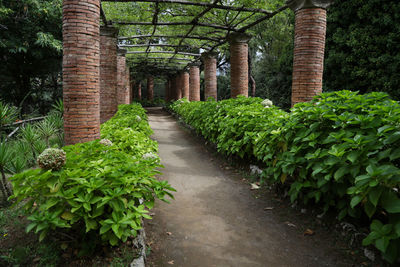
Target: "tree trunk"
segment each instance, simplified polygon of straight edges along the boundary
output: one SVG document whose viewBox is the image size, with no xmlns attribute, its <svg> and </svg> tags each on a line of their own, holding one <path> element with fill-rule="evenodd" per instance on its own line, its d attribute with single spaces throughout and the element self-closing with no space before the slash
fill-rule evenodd
<svg viewBox="0 0 400 267">
<path fill-rule="evenodd" d="M 255 80 L 252 75 L 252 59 L 249 50 L 248 57 L 248 72 L 249 80 L 251 91 L 251 96 L 254 97 L 255 97 L 256 89 L 256 84 Z"/>
<path fill-rule="evenodd" d="M 254 78 L 251 74 L 249 77 L 250 77 L 250 82 L 252 93 L 252 97 L 255 97 L 256 91 L 256 83 Z"/>
</svg>

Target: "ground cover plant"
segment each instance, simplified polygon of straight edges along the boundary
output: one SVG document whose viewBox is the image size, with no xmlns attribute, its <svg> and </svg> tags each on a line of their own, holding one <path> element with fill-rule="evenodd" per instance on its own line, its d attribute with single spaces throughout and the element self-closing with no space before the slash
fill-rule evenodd
<svg viewBox="0 0 400 267">
<path fill-rule="evenodd" d="M 298 104 L 287 113 L 258 98 L 246 99 L 241 97 L 217 102 L 191 102 L 180 100 L 173 103 L 170 107 L 199 133 L 216 144 L 218 149 L 222 152 L 244 158 L 254 158 L 264 163 L 264 173 L 263 180 L 277 184 L 284 183 L 290 187 L 288 194 L 292 200 L 318 204 L 324 211 L 335 210 L 339 219 L 349 217 L 368 224 L 370 229 L 369 234 L 363 241 L 363 245 L 374 245 L 382 254 L 385 259 L 393 264 L 400 256 L 400 199 L 399 195 L 400 173 L 399 165 L 400 155 L 400 106 L 398 102 L 391 100 L 386 93 L 372 93 L 364 95 L 347 91 L 340 91 L 331 93 L 325 93 L 317 97 L 312 102 Z"/>
<path fill-rule="evenodd" d="M 28 232 L 33 230 L 40 235 L 38 240 L 42 240 L 49 234 L 58 236 L 62 242 L 79 248 L 81 256 L 92 252 L 101 245 L 109 244 L 113 246 L 126 241 L 131 237 L 136 235 L 142 224 L 142 218 L 150 218 L 148 210 L 153 207 L 155 198 L 166 201 L 165 196 L 173 197 L 170 192 L 174 190 L 166 181 L 158 181 L 154 176 L 160 173 L 157 168 L 161 167 L 157 151 L 158 147 L 156 142 L 150 139 L 151 132 L 144 109 L 138 104 L 121 105 L 116 115 L 101 126 L 101 133 L 102 139 L 80 144 L 62 147 L 66 154 L 66 164 L 60 169 L 31 169 L 15 175 L 10 178 L 15 192 L 11 198 L 15 200 L 15 205 L 22 205 L 27 212 L 30 223 L 27 228 Z"/>
</svg>

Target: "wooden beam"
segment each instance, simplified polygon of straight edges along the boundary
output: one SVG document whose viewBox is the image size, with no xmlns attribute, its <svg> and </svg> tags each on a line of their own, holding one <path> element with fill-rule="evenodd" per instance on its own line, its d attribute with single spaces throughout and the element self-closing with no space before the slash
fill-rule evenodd
<svg viewBox="0 0 400 267">
<path fill-rule="evenodd" d="M 123 45 L 119 44 L 119 47 L 123 47 L 127 48 L 132 47 L 130 48 L 137 47 L 148 47 L 146 46 L 155 47 L 164 47 L 181 48 L 189 48 L 198 49 L 198 47 L 192 47 L 188 45 L 180 45 L 162 44 L 139 44 L 127 45 Z"/>
<path fill-rule="evenodd" d="M 228 10 L 233 11 L 241 11 L 257 13 L 261 13 L 268 14 L 272 12 L 263 9 L 257 8 L 243 7 L 233 6 L 229 6 L 204 2 L 194 2 L 183 0 L 102 0 L 102 2 L 142 2 L 155 3 L 176 4 L 194 6 L 210 7 L 216 9 Z"/>
<path fill-rule="evenodd" d="M 178 58 L 174 57 L 176 58 L 162 57 L 143 57 L 141 58 L 137 58 L 140 59 L 144 59 L 148 60 L 146 59 L 155 60 L 168 60 L 170 59 L 178 61 L 193 61 L 193 59 L 185 58 Z"/>
<path fill-rule="evenodd" d="M 223 30 L 235 31 L 237 30 L 232 27 L 231 27 L 220 25 L 204 23 L 196 22 L 197 23 L 191 22 L 157 22 L 155 25 L 158 26 L 185 26 L 189 25 L 189 26 L 193 25 L 201 27 L 208 27 Z M 111 22 L 120 25 L 140 25 L 145 26 L 154 25 L 152 22 L 137 22 L 117 21 L 113 21 Z"/>
<path fill-rule="evenodd" d="M 210 7 L 205 8 L 202 12 L 198 14 L 193 18 L 191 22 L 192 24 L 191 28 L 188 30 L 184 37 L 180 40 L 178 45 L 182 45 L 182 44 L 187 36 L 189 36 L 194 29 L 198 24 L 198 19 L 202 17 L 212 9 L 212 7 L 208 6 Z M 214 0 L 212 4 L 214 5 L 221 1 L 222 0 Z M 178 51 L 178 48 L 175 49 L 175 54 L 171 57 L 175 57 Z"/>
<path fill-rule="evenodd" d="M 118 37 L 118 40 L 122 40 L 139 39 L 152 37 L 155 38 L 159 38 L 176 39 L 185 37 L 185 35 L 152 35 L 148 34 L 150 35 L 137 35 L 125 37 Z M 220 39 L 209 37 L 198 36 L 191 35 L 186 37 L 186 39 L 209 40 L 207 41 L 218 42 L 220 41 Z"/>
<path fill-rule="evenodd" d="M 172 51 L 148 51 L 150 52 L 142 51 L 128 51 L 127 54 L 141 54 L 152 53 L 169 54 L 173 54 L 176 52 Z M 196 56 L 201 56 L 201 54 L 194 53 L 182 52 L 177 52 L 176 54 L 189 56 L 193 56 L 198 57 Z"/>
</svg>

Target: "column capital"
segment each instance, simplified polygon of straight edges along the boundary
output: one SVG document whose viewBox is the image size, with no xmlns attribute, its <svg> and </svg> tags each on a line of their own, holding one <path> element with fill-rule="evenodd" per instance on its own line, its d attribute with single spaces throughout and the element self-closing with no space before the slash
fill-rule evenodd
<svg viewBox="0 0 400 267">
<path fill-rule="evenodd" d="M 209 51 L 201 53 L 201 59 L 204 59 L 202 60 L 209 58 L 217 58 L 219 53 L 217 52 L 212 51 Z"/>
<path fill-rule="evenodd" d="M 119 29 L 112 26 L 100 26 L 100 35 L 103 36 L 112 37 L 117 38 L 118 37 Z"/>
<path fill-rule="evenodd" d="M 238 32 L 234 32 L 236 33 L 232 33 L 228 36 L 228 40 L 230 44 L 235 43 L 248 43 L 252 37 L 251 35 L 244 33 Z"/>
<path fill-rule="evenodd" d="M 289 7 L 290 8 L 295 12 L 301 9 L 310 8 L 320 8 L 325 9 L 335 1 L 333 0 L 287 0 L 286 3 Z"/>
<path fill-rule="evenodd" d="M 118 48 L 117 50 L 117 54 L 120 56 L 126 56 L 127 50 L 125 49 Z"/>
</svg>

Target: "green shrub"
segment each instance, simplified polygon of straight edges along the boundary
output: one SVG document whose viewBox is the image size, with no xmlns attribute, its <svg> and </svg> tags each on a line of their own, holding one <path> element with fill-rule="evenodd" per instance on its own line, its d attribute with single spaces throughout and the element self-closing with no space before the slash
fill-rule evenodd
<svg viewBox="0 0 400 267">
<path fill-rule="evenodd" d="M 98 140 L 82 144 L 67 146 L 63 148 L 66 153 L 66 165 L 59 171 L 50 170 L 32 169 L 16 175 L 11 178 L 14 189 L 14 197 L 18 202 L 27 199 L 25 206 L 31 222 L 26 230 L 34 230 L 39 233 L 41 241 L 47 233 L 66 229 L 84 245 L 85 241 L 106 242 L 115 246 L 120 240 L 126 241 L 128 237 L 136 235 L 136 231 L 141 228 L 141 218 L 150 218 L 147 211 L 153 207 L 155 198 L 166 201 L 165 196 L 173 196 L 167 191 L 174 191 L 166 181 L 158 181 L 154 176 L 160 172 L 155 169 L 161 167 L 159 158 L 156 154 L 157 150 L 157 144 L 148 138 L 151 131 L 146 120 L 145 110 L 139 105 L 121 105 L 116 115 L 102 126 L 102 136 L 110 141 Z M 152 151 L 156 157 L 143 157 L 143 155 Z M 141 121 L 137 120 L 137 116 L 141 116 Z M 119 129 L 114 125 L 119 125 Z"/>
<path fill-rule="evenodd" d="M 255 158 L 265 164 L 263 180 L 275 183 L 284 183 L 290 186 L 289 195 L 292 201 L 312 202 L 321 205 L 325 211 L 332 208 L 338 212 L 338 220 L 349 216 L 370 222 L 370 233 L 363 243 L 365 245 L 374 244 L 382 253 L 384 258 L 393 263 L 400 255 L 400 198 L 399 194 L 400 176 L 400 104 L 392 100 L 385 93 L 373 93 L 362 95 L 347 91 L 320 94 L 311 102 L 297 104 L 288 114 L 274 107 L 267 101 L 256 98 L 245 98 L 241 97 L 217 102 L 197 102 L 177 101 L 170 106 L 178 114 L 199 133 L 209 140 L 215 143 L 220 151 L 241 157 Z"/>
</svg>

